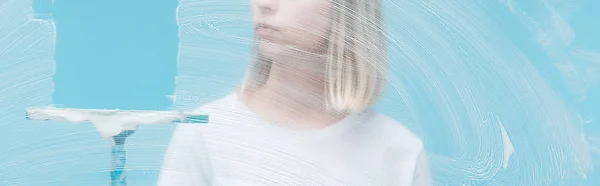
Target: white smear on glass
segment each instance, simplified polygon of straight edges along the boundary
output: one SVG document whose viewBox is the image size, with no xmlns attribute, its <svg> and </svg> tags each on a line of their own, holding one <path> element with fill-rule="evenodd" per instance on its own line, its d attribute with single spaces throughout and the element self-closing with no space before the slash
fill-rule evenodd
<svg viewBox="0 0 600 186">
<path fill-rule="evenodd" d="M 560 72 L 570 89 L 581 101 L 586 98 L 588 89 L 600 83 L 600 63 L 598 59 L 600 55 L 600 51 L 594 51 L 575 45 L 572 43 L 577 34 L 571 27 L 569 21 L 569 13 L 578 5 L 577 1 L 566 0 L 562 1 L 533 0 L 527 3 L 518 4 L 512 1 L 511 5 L 519 7 L 512 12 L 527 29 L 534 35 L 537 41 L 551 59 L 548 63 L 552 63 Z"/>
<path fill-rule="evenodd" d="M 433 151 L 443 148 L 450 149 L 442 154 L 431 153 L 432 169 L 436 173 L 435 182 L 441 185 L 477 185 L 481 184 L 504 185 L 535 185 L 541 183 L 561 183 L 564 179 L 579 178 L 589 172 L 591 165 L 588 146 L 582 136 L 581 127 L 583 123 L 550 85 L 549 80 L 544 78 L 541 71 L 534 64 L 543 62 L 528 58 L 527 51 L 521 51 L 516 42 L 505 31 L 497 21 L 503 17 L 521 13 L 520 1 L 502 1 L 511 9 L 503 11 L 506 15 L 494 17 L 498 7 L 489 4 L 481 5 L 470 2 L 427 0 L 423 1 L 385 1 L 387 6 L 386 15 L 390 43 L 391 87 L 406 104 L 393 107 L 405 107 L 410 114 L 402 114 L 398 109 L 390 111 L 391 115 L 412 115 L 415 125 L 427 126 L 426 135 Z M 572 40 L 573 34 L 566 26 L 566 21 L 555 14 L 545 14 L 540 17 L 552 17 L 551 25 L 561 28 L 551 32 L 544 30 L 535 34 L 521 33 L 525 37 L 537 37 L 547 45 L 564 45 Z M 534 24 L 530 28 L 545 28 Z M 505 25 L 519 25 L 518 22 Z"/>
<path fill-rule="evenodd" d="M 589 148 L 581 137 L 581 122 L 550 86 L 548 81 L 533 64 L 539 62 L 528 58 L 497 24 L 493 13 L 471 1 L 453 1 L 431 0 L 409 1 L 383 0 L 388 37 L 390 66 L 389 89 L 385 96 L 394 102 L 382 111 L 395 118 L 408 118 L 403 122 L 411 126 L 427 126 L 428 130 L 423 131 L 429 143 L 434 151 L 442 146 L 451 149 L 442 154 L 429 153 L 436 184 L 443 185 L 538 185 L 542 183 L 560 183 L 561 179 L 585 175 L 590 168 Z M 225 76 L 232 74 L 242 74 L 248 60 L 250 33 L 242 30 L 251 30 L 248 1 L 217 1 L 181 0 L 178 12 L 180 46 L 177 100 L 191 92 L 203 94 L 199 96 L 210 100 L 229 93 L 242 76 Z M 532 30 L 529 38 L 535 38 L 543 44 L 559 50 L 570 43 L 574 36 L 566 19 L 556 12 L 549 11 L 532 17 L 523 11 L 520 1 L 502 0 L 508 8 L 505 15 L 514 16 Z M 190 110 L 205 100 L 175 103 L 178 109 Z M 552 6 L 538 0 L 540 10 Z M 494 7 L 498 2 L 485 1 L 488 7 Z M 437 132 L 441 130 L 448 138 L 440 138 Z M 552 18 L 547 21 L 541 23 L 537 18 Z M 560 27 L 550 31 L 548 27 Z"/>
<path fill-rule="evenodd" d="M 53 172 L 58 172 L 66 167 L 71 168 L 67 164 L 61 165 L 59 159 L 67 156 L 56 156 L 56 151 L 47 150 L 56 146 L 57 139 L 51 137 L 66 136 L 65 132 L 53 127 L 38 126 L 36 122 L 26 121 L 23 116 L 24 108 L 35 105 L 51 105 L 54 44 L 53 23 L 49 21 L 40 21 L 32 20 L 32 0 L 0 0 L 0 139 L 2 148 L 0 148 L 0 185 L 13 185 L 17 184 L 30 185 L 40 185 L 41 180 L 52 180 Z M 59 169 L 52 169 L 59 165 Z"/>
</svg>

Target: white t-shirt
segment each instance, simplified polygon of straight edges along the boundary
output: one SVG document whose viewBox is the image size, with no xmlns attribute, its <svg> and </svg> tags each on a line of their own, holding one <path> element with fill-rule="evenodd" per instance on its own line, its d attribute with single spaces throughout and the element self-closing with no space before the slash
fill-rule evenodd
<svg viewBox="0 0 600 186">
<path fill-rule="evenodd" d="M 293 130 L 263 121 L 240 100 L 238 94 L 234 93 L 204 106 L 200 110 L 209 112 L 209 124 L 178 124 L 167 150 L 158 182 L 158 186 L 176 186 L 209 185 L 222 186 L 255 185 L 343 186 L 432 185 L 425 152 L 421 140 L 401 124 L 386 116 L 369 110 L 351 115 L 335 124 L 323 129 L 307 131 Z"/>
</svg>

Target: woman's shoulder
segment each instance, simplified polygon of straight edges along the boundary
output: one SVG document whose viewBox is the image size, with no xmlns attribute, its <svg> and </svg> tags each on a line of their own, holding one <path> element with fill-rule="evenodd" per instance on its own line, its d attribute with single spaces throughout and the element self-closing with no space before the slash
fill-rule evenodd
<svg viewBox="0 0 600 186">
<path fill-rule="evenodd" d="M 237 107 L 239 103 L 237 101 L 237 94 L 235 93 L 230 93 L 220 98 L 199 106 L 195 109 L 195 111 L 208 112 L 214 112 L 218 111 L 229 110 L 232 108 Z"/>
<path fill-rule="evenodd" d="M 247 109 L 239 99 L 237 93 L 233 92 L 222 97 L 202 105 L 198 107 L 195 111 L 209 114 L 208 115 L 208 124 L 201 125 L 200 128 L 204 128 L 204 130 L 208 130 L 208 128 L 212 128 L 216 127 L 218 128 L 239 126 L 239 124 L 243 124 L 246 118 L 250 116 L 249 112 Z"/>
<path fill-rule="evenodd" d="M 229 94 L 217 99 L 201 105 L 195 108 L 194 112 L 208 113 L 209 124 L 196 124 L 182 123 L 178 124 L 177 129 L 176 127 L 175 133 L 196 133 L 198 136 L 201 131 L 210 129 L 211 123 L 215 124 L 215 120 L 219 120 L 224 116 L 231 115 L 233 110 L 236 105 L 236 98 L 234 94 Z"/>
<path fill-rule="evenodd" d="M 423 148 L 423 144 L 421 138 L 415 134 L 412 130 L 402 123 L 388 116 L 388 115 L 376 112 L 373 112 L 367 124 L 369 126 L 373 126 L 374 130 L 380 135 L 380 139 L 384 140 L 388 147 L 393 148 L 397 148 L 413 152 L 420 152 Z"/>
<path fill-rule="evenodd" d="M 431 179 L 427 157 L 425 148 L 421 139 L 405 125 L 383 114 L 375 114 L 372 119 L 373 123 L 377 125 L 382 136 L 381 139 L 385 145 L 382 153 L 386 162 L 384 166 L 389 166 L 390 175 L 399 175 L 394 178 L 396 183 L 409 183 L 412 181 L 413 185 L 431 185 Z"/>
</svg>

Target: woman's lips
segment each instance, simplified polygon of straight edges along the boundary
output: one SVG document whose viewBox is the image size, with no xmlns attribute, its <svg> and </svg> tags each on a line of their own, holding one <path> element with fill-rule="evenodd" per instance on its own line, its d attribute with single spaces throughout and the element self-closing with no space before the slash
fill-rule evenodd
<svg viewBox="0 0 600 186">
<path fill-rule="evenodd" d="M 262 23 L 258 24 L 257 24 L 255 28 L 255 34 L 260 37 L 263 38 L 268 39 L 273 37 L 275 32 L 279 31 L 274 27 L 270 25 Z"/>
</svg>

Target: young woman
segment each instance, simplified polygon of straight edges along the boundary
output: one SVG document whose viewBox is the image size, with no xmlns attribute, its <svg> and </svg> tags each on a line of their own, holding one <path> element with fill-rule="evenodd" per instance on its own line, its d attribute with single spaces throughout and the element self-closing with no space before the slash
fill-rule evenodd
<svg viewBox="0 0 600 186">
<path fill-rule="evenodd" d="M 174 133 L 166 154 L 158 185 L 312 185 L 342 186 L 353 185 L 430 185 L 431 181 L 424 148 L 419 138 L 399 123 L 370 109 L 380 96 L 385 78 L 386 56 L 385 37 L 379 0 L 251 0 L 255 33 L 254 58 L 240 88 L 226 97 L 202 106 L 201 110 L 210 112 L 210 123 L 205 125 L 179 125 Z"/>
</svg>

